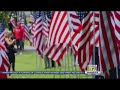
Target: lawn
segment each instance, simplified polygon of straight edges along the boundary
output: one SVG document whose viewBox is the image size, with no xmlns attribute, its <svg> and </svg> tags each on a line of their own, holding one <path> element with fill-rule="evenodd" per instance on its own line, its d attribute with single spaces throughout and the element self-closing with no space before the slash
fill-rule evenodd
<svg viewBox="0 0 120 90">
<path fill-rule="evenodd" d="M 67 57 L 69 56 L 64 56 L 63 60 L 61 60 L 61 62 L 62 66 L 60 67 L 59 68 L 57 64 L 56 63 L 56 68 L 53 68 L 45 69 L 44 60 L 39 57 L 36 53 L 37 52 L 23 52 L 22 55 L 16 55 L 16 71 L 80 71 L 79 68 L 80 67 L 74 67 L 72 64 L 71 59 L 72 57 L 71 56 Z M 9 78 L 43 78 L 41 79 L 46 78 L 59 78 L 57 79 L 64 78 L 80 78 L 78 79 L 85 78 L 91 78 L 91 76 L 87 76 L 83 74 L 78 74 L 80 75 L 76 74 L 63 74 L 65 75 L 61 74 L 57 75 L 58 74 L 13 74 L 15 75 L 11 75 L 13 76 Z"/>
</svg>

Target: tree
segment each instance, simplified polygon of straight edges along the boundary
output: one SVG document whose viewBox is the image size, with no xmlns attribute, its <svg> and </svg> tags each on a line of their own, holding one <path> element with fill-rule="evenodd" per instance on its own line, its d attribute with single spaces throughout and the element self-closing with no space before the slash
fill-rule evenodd
<svg viewBox="0 0 120 90">
<path fill-rule="evenodd" d="M 13 16 L 15 19 L 17 15 L 16 16 L 16 11 L 0 11 L 0 21 L 3 20 L 6 26 L 7 26 L 7 25 L 9 21 L 11 16 Z"/>
</svg>

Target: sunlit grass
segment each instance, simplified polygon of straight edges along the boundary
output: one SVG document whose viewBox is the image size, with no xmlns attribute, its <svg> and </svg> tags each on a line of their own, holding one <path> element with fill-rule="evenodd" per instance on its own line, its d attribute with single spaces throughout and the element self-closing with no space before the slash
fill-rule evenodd
<svg viewBox="0 0 120 90">
<path fill-rule="evenodd" d="M 45 69 L 44 60 L 42 59 L 37 55 L 36 56 L 36 52 L 25 52 L 21 55 L 16 55 L 16 68 L 15 66 L 16 71 L 33 71 L 31 72 L 36 71 L 36 72 L 39 71 L 50 71 L 48 72 L 55 71 L 80 71 L 78 66 L 74 67 L 72 64 L 71 59 L 72 58 L 71 55 L 69 57 L 67 56 L 64 57 L 62 61 L 61 59 L 61 62 L 62 66 L 60 67 L 59 68 L 56 62 L 56 68 L 53 68 Z M 21 74 L 17 75 L 19 74 L 15 74 L 10 78 L 50 78 L 54 79 L 52 78 L 56 79 L 54 78 L 60 79 L 62 78 L 71 79 L 69 78 L 84 79 L 82 78 L 86 79 L 91 78 L 91 76 L 87 76 L 84 74 L 58 74 L 60 75 L 54 74 Z"/>
</svg>

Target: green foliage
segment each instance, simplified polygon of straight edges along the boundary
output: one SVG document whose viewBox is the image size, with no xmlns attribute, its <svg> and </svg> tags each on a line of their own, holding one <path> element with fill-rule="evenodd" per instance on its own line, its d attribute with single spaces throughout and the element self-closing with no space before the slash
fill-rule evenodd
<svg viewBox="0 0 120 90">
<path fill-rule="evenodd" d="M 14 14 L 15 17 L 16 12 L 14 11 L 0 11 L 0 20 L 4 20 L 6 27 L 8 23 L 8 21 L 9 21 L 12 14 Z"/>
</svg>

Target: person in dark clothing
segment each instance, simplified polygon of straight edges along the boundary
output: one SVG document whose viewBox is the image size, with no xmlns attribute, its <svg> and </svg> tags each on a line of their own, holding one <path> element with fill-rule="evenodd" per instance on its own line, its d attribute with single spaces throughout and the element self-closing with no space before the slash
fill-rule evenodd
<svg viewBox="0 0 120 90">
<path fill-rule="evenodd" d="M 11 66 L 12 64 L 12 70 L 15 71 L 15 52 L 16 54 L 14 47 L 15 39 L 11 40 L 12 34 L 11 30 L 10 32 L 9 30 L 7 33 L 6 31 L 5 41 L 5 45 L 7 49 L 7 52 L 6 52 L 8 56 L 10 64 L 10 68 Z"/>
<path fill-rule="evenodd" d="M 55 65 L 55 61 L 51 60 L 51 64 L 53 65 L 50 66 L 55 67 L 57 67 Z"/>
<path fill-rule="evenodd" d="M 8 22 L 8 28 L 12 33 L 13 31 L 13 26 L 11 22 Z"/>
<path fill-rule="evenodd" d="M 56 63 L 55 61 L 51 60 L 52 67 L 56 67 Z M 57 61 L 57 63 L 60 68 L 61 65 L 60 60 L 58 63 Z"/>
<path fill-rule="evenodd" d="M 44 56 L 45 64 L 45 69 L 50 68 L 50 59 L 46 56 Z"/>
<path fill-rule="evenodd" d="M 60 60 L 58 63 L 57 61 L 59 68 L 61 65 Z"/>
</svg>

